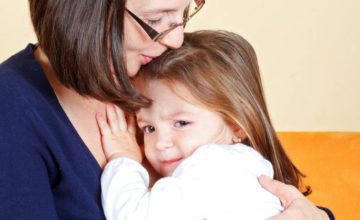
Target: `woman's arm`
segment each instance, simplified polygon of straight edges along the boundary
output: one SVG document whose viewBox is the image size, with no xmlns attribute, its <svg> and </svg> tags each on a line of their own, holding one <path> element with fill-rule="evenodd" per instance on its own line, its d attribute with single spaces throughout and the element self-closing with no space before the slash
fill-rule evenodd
<svg viewBox="0 0 360 220">
<path fill-rule="evenodd" d="M 50 182 L 49 169 L 46 165 L 45 160 L 39 148 L 37 148 L 38 144 L 47 144 L 38 140 L 39 136 L 34 130 L 34 125 L 37 121 L 32 121 L 28 116 L 29 109 L 18 103 L 24 98 L 20 96 L 15 97 L 14 92 L 5 85 L 6 81 L 0 84 L 0 182 L 0 219 L 20 219 L 32 219 L 45 220 L 58 219 L 57 213 Z"/>
<path fill-rule="evenodd" d="M 48 176 L 48 172 L 40 155 L 24 149 L 20 150 L 16 146 L 5 143 L 0 143 L 0 165 L 1 169 L 0 174 L 0 219 L 34 219 L 43 220 L 58 219 L 55 205 Z M 31 145 L 29 142 L 28 146 L 30 149 Z"/>
<path fill-rule="evenodd" d="M 314 205 L 308 200 L 294 187 L 290 185 L 285 184 L 276 180 L 271 179 L 265 176 L 260 176 L 259 179 L 260 184 L 267 190 L 275 195 L 280 199 L 285 210 L 282 213 L 271 218 L 268 220 L 289 220 L 287 219 L 295 220 L 293 219 L 300 220 L 306 220 L 310 219 L 315 220 L 329 220 L 329 217 L 326 212 L 318 208 Z"/>
<path fill-rule="evenodd" d="M 0 219 L 36 219 L 43 220 L 58 219 L 52 191 L 48 169 L 40 152 L 36 148 L 36 143 L 35 138 L 29 137 L 33 134 L 31 126 L 26 126 L 25 122 L 19 123 L 19 120 L 6 116 L 0 119 L 0 209 Z M 0 113 L 4 113 L 1 109 Z M 18 126 L 18 129 L 13 128 Z M 9 114 L 8 116 L 13 116 Z"/>
</svg>

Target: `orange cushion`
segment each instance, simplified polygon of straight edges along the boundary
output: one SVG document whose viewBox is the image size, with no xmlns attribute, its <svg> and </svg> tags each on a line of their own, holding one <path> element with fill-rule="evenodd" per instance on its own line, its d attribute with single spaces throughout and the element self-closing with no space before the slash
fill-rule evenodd
<svg viewBox="0 0 360 220">
<path fill-rule="evenodd" d="M 317 205 L 324 206 L 331 209 L 337 219 L 360 219 L 360 164 L 359 160 L 360 154 L 360 132 L 279 132 L 279 137 L 290 157 L 298 168 L 308 177 L 304 179 L 304 183 L 312 187 L 313 192 L 308 198 Z"/>
</svg>

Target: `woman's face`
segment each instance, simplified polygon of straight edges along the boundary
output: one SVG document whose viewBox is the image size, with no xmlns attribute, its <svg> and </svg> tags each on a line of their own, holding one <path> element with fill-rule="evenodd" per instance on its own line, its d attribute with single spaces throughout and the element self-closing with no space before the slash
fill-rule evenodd
<svg viewBox="0 0 360 220">
<path fill-rule="evenodd" d="M 183 42 L 183 27 L 178 27 L 169 33 L 157 42 L 153 41 L 136 21 L 129 13 L 125 12 L 125 37 L 124 41 L 125 49 L 125 56 L 128 74 L 131 77 L 135 76 L 139 70 L 141 66 L 151 62 L 151 60 L 159 56 L 169 48 L 177 48 L 181 46 Z M 182 22 L 184 11 L 190 1 L 188 0 L 128 0 L 125 7 L 132 12 L 159 33 L 169 28 L 170 23 L 178 23 Z"/>
</svg>

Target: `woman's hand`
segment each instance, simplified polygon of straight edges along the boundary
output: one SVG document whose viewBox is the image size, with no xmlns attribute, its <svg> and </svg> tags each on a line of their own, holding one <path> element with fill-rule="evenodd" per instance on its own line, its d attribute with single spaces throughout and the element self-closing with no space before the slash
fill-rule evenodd
<svg viewBox="0 0 360 220">
<path fill-rule="evenodd" d="M 121 109 L 111 104 L 106 104 L 106 115 L 105 117 L 98 113 L 96 115 L 96 119 L 100 130 L 103 149 L 107 159 L 110 160 L 120 157 L 127 157 L 137 161 L 141 163 L 142 159 L 142 155 L 141 150 L 137 142 L 135 137 L 136 129 L 135 120 L 132 116 L 127 122 L 124 113 Z"/>
<path fill-rule="evenodd" d="M 263 175 L 259 177 L 259 181 L 263 188 L 267 190 L 279 198 L 284 208 L 283 212 L 269 219 L 270 220 L 306 220 L 310 219 L 315 220 L 327 220 L 329 219 L 326 213 L 315 206 L 308 200 L 302 195 L 302 193 L 293 186 L 285 184 L 276 180 L 271 179 L 268 177 Z"/>
</svg>

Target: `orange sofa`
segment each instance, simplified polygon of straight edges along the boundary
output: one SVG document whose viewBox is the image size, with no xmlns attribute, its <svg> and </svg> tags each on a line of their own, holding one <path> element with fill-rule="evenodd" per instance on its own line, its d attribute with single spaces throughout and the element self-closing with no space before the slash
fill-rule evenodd
<svg viewBox="0 0 360 220">
<path fill-rule="evenodd" d="M 313 192 L 308 198 L 316 204 L 327 207 L 332 210 L 336 218 L 341 220 L 354 219 L 360 219 L 360 132 L 278 132 L 280 139 L 290 157 L 300 170 L 308 176 L 303 181 L 312 187 Z"/>
</svg>

